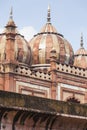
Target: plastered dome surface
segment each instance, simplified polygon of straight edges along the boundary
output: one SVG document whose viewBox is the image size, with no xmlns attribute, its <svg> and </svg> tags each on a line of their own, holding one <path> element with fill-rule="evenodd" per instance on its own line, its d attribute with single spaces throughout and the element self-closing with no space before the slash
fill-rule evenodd
<svg viewBox="0 0 87 130">
<path fill-rule="evenodd" d="M 11 59 L 17 62 L 22 64 L 29 65 L 31 64 L 31 49 L 28 45 L 28 43 L 21 34 L 19 34 L 16 28 L 16 26 L 13 20 L 12 15 L 12 13 L 10 17 L 10 18 L 7 24 L 3 33 L 1 34 L 0 35 L 0 62 L 4 62 L 5 61 L 9 62 L 10 59 Z M 12 59 L 13 55 L 14 55 L 14 59 Z M 12 52 L 12 56 L 11 54 L 10 52 Z M 9 58 L 10 56 L 11 58 Z"/>
<path fill-rule="evenodd" d="M 33 54 L 33 64 L 49 64 L 50 62 L 50 50 L 51 52 L 52 48 L 55 48 L 57 55 L 57 61 L 61 63 L 70 64 L 72 65 L 73 63 L 73 57 L 74 53 L 71 45 L 63 36 L 62 34 L 58 33 L 54 26 L 51 24 L 50 15 L 50 8 L 48 8 L 47 21 L 47 23 L 42 27 L 41 31 L 30 40 L 29 44 L 31 47 Z"/>
</svg>

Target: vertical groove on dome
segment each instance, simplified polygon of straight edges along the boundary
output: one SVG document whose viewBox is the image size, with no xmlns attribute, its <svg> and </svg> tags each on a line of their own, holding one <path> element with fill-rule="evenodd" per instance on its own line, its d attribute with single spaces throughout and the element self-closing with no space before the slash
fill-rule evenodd
<svg viewBox="0 0 87 130">
<path fill-rule="evenodd" d="M 45 25 L 44 32 L 48 32 L 49 28 L 48 23 L 46 27 Z"/>
<path fill-rule="evenodd" d="M 53 40 L 53 47 L 56 48 L 57 57 L 59 60 L 59 55 L 60 51 L 59 44 L 55 44 L 59 42 L 59 41 L 56 35 L 54 35 L 52 36 Z"/>
<path fill-rule="evenodd" d="M 49 33 L 50 32 L 53 32 L 53 30 L 52 26 L 49 25 L 50 29 Z"/>
<path fill-rule="evenodd" d="M 69 62 L 69 59 L 71 55 L 70 54 L 70 46 L 68 45 L 66 39 L 65 41 L 65 46 L 66 56 L 67 60 L 65 61 Z"/>
<path fill-rule="evenodd" d="M 33 64 L 38 64 L 39 60 L 39 43 L 41 39 L 40 34 L 37 38 L 36 36 L 33 42 L 35 44 L 31 47 L 34 47 L 32 48 L 33 54 L 34 55 L 33 58 Z"/>
<path fill-rule="evenodd" d="M 60 58 L 59 58 L 61 63 L 63 63 L 65 60 L 65 53 L 66 55 L 65 50 L 64 40 L 61 39 L 63 38 L 58 37 L 58 38 L 60 42 Z"/>
<path fill-rule="evenodd" d="M 46 38 L 46 63 L 49 63 L 50 61 L 50 52 L 53 47 L 53 39 L 49 33 Z"/>
<path fill-rule="evenodd" d="M 22 47 L 23 46 L 22 52 L 23 58 L 23 62 L 26 63 L 27 62 L 26 59 L 28 53 L 28 49 L 27 44 L 25 41 L 25 39 L 24 41 L 22 37 L 20 37 L 21 39 L 21 41 L 23 41 Z M 27 60 L 28 60 L 28 59 L 27 58 Z"/>
<path fill-rule="evenodd" d="M 46 40 L 47 34 L 43 34 L 43 35 L 40 41 L 39 46 L 39 62 L 42 64 L 46 62 L 46 54 L 45 56 L 46 52 Z"/>
</svg>

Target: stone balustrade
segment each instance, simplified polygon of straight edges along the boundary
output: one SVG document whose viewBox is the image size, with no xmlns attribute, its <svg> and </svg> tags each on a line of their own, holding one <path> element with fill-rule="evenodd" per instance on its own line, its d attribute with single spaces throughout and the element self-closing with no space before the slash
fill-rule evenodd
<svg viewBox="0 0 87 130">
<path fill-rule="evenodd" d="M 31 77 L 40 79 L 45 80 L 51 80 L 51 76 L 49 72 L 47 71 L 49 70 L 46 70 L 42 69 L 44 70 L 39 69 L 37 70 L 33 70 L 27 67 L 23 66 L 17 66 L 15 70 L 15 73 L 28 76 Z"/>
<path fill-rule="evenodd" d="M 87 69 L 80 68 L 73 66 L 71 66 L 64 64 L 57 63 L 56 66 L 57 71 L 62 72 L 69 74 L 70 74 L 83 77 L 87 77 Z"/>
<path fill-rule="evenodd" d="M 18 74 L 24 75 L 35 78 L 46 80 L 51 80 L 51 74 L 49 72 L 49 68 L 46 68 L 42 67 L 44 68 L 39 68 L 35 70 L 34 69 L 30 69 L 30 68 L 26 66 L 19 65 L 15 68 L 14 72 Z M 80 68 L 73 66 L 71 66 L 64 64 L 57 63 L 56 65 L 56 69 L 57 71 L 69 74 L 83 77 L 87 77 L 87 69 Z M 4 73 L 3 72 L 5 71 L 4 66 L 3 64 L 0 64 L 0 72 Z"/>
</svg>

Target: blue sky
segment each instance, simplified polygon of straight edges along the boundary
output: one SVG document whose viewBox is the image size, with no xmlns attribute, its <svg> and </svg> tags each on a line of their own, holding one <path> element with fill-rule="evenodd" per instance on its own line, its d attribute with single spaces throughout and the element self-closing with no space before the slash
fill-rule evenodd
<svg viewBox="0 0 87 130">
<path fill-rule="evenodd" d="M 85 48 L 87 49 L 87 10 L 87 0 L 0 0 L 0 28 L 2 29 L 6 24 L 9 18 L 9 12 L 10 14 L 11 5 L 13 8 L 13 18 L 17 26 L 19 31 L 23 33 L 24 30 L 25 39 L 26 38 L 27 40 L 29 35 L 33 36 L 32 35 L 40 30 L 46 22 L 47 14 L 47 8 L 50 3 L 51 11 L 51 22 L 55 27 L 59 33 L 63 34 L 66 39 L 70 42 L 74 50 L 75 51 L 79 49 L 80 47 L 80 40 L 81 32 L 83 33 L 84 45 Z"/>
</svg>

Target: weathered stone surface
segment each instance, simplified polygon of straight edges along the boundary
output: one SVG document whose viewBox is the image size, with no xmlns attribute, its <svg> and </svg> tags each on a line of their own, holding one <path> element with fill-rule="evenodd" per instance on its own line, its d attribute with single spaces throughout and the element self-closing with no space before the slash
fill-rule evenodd
<svg viewBox="0 0 87 130">
<path fill-rule="evenodd" d="M 55 115 L 59 113 L 60 114 L 65 114 L 79 116 L 87 117 L 87 106 L 83 104 L 84 105 L 80 104 L 71 103 L 60 101 L 49 99 L 37 97 L 31 96 L 20 94 L 3 91 L 0 91 L 0 106 L 3 107 L 16 109 L 21 110 L 34 111 L 38 112 L 37 111 L 42 113 L 44 113 L 42 112 L 51 114 Z"/>
</svg>

